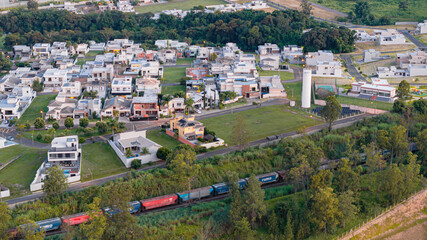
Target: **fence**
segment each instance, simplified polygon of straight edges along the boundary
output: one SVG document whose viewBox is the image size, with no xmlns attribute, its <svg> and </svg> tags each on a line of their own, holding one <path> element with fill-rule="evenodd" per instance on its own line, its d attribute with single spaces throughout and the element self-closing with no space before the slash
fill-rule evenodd
<svg viewBox="0 0 427 240">
<path fill-rule="evenodd" d="M 357 226 L 344 233 L 340 236 L 336 238 L 337 240 L 344 239 L 350 239 L 358 235 L 357 231 L 361 229 L 364 225 L 379 219 L 380 218 L 391 213 L 391 212 L 394 208 L 403 204 L 420 194 L 427 190 L 426 188 L 423 189 L 417 192 L 415 192 L 411 195 L 403 200 L 402 202 L 398 203 L 395 204 L 384 209 L 378 214 L 376 213 L 375 215 L 368 219 L 364 221 Z"/>
</svg>

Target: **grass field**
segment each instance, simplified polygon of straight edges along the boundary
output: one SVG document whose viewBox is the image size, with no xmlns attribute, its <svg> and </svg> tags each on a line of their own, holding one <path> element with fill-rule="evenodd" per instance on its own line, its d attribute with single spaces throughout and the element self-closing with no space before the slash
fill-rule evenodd
<svg viewBox="0 0 427 240">
<path fill-rule="evenodd" d="M 108 143 L 102 142 L 97 143 L 88 144 L 82 146 L 82 180 L 89 180 L 103 177 L 128 171 L 122 162 Z"/>
<path fill-rule="evenodd" d="M 284 83 L 283 86 L 284 86 L 287 93 L 288 99 L 289 99 L 300 102 L 301 101 L 302 87 L 302 82 L 296 82 L 294 83 Z"/>
<path fill-rule="evenodd" d="M 166 133 L 159 130 L 152 130 L 147 132 L 147 138 L 159 144 L 172 150 L 173 149 L 177 146 L 181 144 L 179 141 L 166 134 Z"/>
<path fill-rule="evenodd" d="M 180 67 L 174 68 L 176 67 L 170 68 L 170 67 L 164 69 L 164 76 L 163 74 L 164 82 L 167 83 L 175 83 L 180 82 L 180 79 L 186 76 L 186 67 Z"/>
<path fill-rule="evenodd" d="M 33 134 L 34 140 L 35 141 L 43 143 L 47 143 L 43 140 L 44 135 L 48 133 L 46 132 L 49 130 L 37 130 L 35 131 L 25 131 L 20 133 L 26 138 L 31 139 Z M 111 133 L 111 131 L 110 130 L 105 133 L 101 134 L 95 129 L 95 130 L 92 134 L 88 135 L 86 135 L 82 132 L 78 132 L 77 129 L 77 128 L 67 130 L 68 134 L 65 135 L 68 136 L 73 135 L 77 135 L 80 137 L 89 138 L 95 136 L 106 135 Z M 56 129 L 55 135 L 57 136 L 63 133 L 67 129 L 58 129 L 57 131 Z M 39 140 L 35 138 L 39 133 L 42 135 L 42 139 Z"/>
<path fill-rule="evenodd" d="M 0 171 L 0 184 L 4 185 L 10 188 L 11 192 L 11 195 L 19 195 L 23 194 L 29 190 L 29 186 L 35 177 L 35 173 L 47 156 L 47 150 L 41 149 L 31 148 L 19 145 L 8 147 L 0 150 L 0 159 L 5 159 L 8 161 L 18 156 L 20 157 Z"/>
<path fill-rule="evenodd" d="M 423 0 L 414 0 L 408 1 L 408 9 L 405 11 L 399 9 L 400 0 L 368 0 L 372 15 L 379 17 L 384 16 L 388 16 L 394 21 L 420 21 L 424 20 L 426 16 L 425 12 L 427 8 L 427 1 Z M 328 0 L 312 0 L 312 2 L 346 13 L 353 10 L 355 5 L 357 1 Z"/>
<path fill-rule="evenodd" d="M 194 58 L 178 58 L 176 64 L 179 65 L 190 65 L 193 61 L 194 60 L 196 59 Z"/>
<path fill-rule="evenodd" d="M 393 104 L 391 103 L 382 102 L 378 101 L 372 101 L 364 99 L 355 98 L 342 96 L 336 96 L 337 100 L 342 104 L 347 104 L 359 106 L 364 107 L 374 108 L 388 111 L 392 110 Z"/>
<path fill-rule="evenodd" d="M 184 92 L 185 92 L 186 89 L 184 85 L 179 85 L 177 86 L 162 86 L 162 94 L 168 94 L 172 95 L 176 93 L 181 91 Z"/>
<path fill-rule="evenodd" d="M 184 10 L 189 10 L 196 6 L 203 5 L 201 6 L 215 5 L 222 4 L 226 4 L 228 3 L 222 0 L 184 0 L 182 1 L 171 1 L 167 3 L 163 4 L 159 4 L 146 6 L 135 7 L 135 11 L 141 13 L 146 13 L 150 12 L 155 13 L 160 12 L 163 10 L 179 9 Z"/>
<path fill-rule="evenodd" d="M 18 120 L 18 124 L 20 124 L 28 122 L 33 125 L 34 120 L 39 117 L 42 117 L 42 114 L 39 112 L 42 111 L 45 113 L 47 112 L 47 105 L 48 105 L 50 101 L 54 100 L 56 96 L 56 94 L 52 94 L 48 95 L 40 95 L 36 97 L 20 119 Z"/>
<path fill-rule="evenodd" d="M 259 76 L 267 76 L 280 75 L 281 80 L 283 81 L 290 80 L 294 79 L 294 73 L 283 71 L 268 71 L 258 70 Z"/>
<path fill-rule="evenodd" d="M 284 106 L 267 106 L 227 115 L 201 120 L 207 128 L 215 132 L 220 138 L 224 139 L 227 143 L 231 143 L 232 130 L 235 120 L 239 116 L 244 116 L 247 125 L 249 129 L 249 141 L 252 141 L 264 138 L 268 136 L 294 131 L 302 126 L 309 127 L 314 125 L 314 121 L 305 113 L 300 111 L 292 110 L 288 107 Z M 320 124 L 320 121 L 316 121 L 316 124 Z"/>
</svg>

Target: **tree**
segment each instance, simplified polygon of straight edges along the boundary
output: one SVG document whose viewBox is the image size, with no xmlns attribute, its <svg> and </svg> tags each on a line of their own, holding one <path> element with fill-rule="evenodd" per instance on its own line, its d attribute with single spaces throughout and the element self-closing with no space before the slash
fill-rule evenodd
<svg viewBox="0 0 427 240">
<path fill-rule="evenodd" d="M 307 0 L 302 0 L 300 5 L 301 11 L 305 16 L 310 16 L 313 8 L 312 7 L 311 3 Z"/>
<path fill-rule="evenodd" d="M 133 157 L 134 155 L 132 150 L 130 149 L 132 148 L 126 148 L 126 157 L 129 158 Z"/>
<path fill-rule="evenodd" d="M 427 114 L 427 99 L 419 99 L 415 101 L 414 100 L 413 105 L 414 109 L 420 114 Z"/>
<path fill-rule="evenodd" d="M 9 239 L 10 236 L 9 235 L 7 231 L 9 227 L 11 218 L 9 211 L 8 205 L 4 202 L 0 202 L 0 239 Z"/>
<path fill-rule="evenodd" d="M 278 220 L 276 213 L 273 210 L 269 215 L 268 222 L 268 226 L 269 232 L 273 234 L 275 236 L 279 235 L 280 232 Z"/>
<path fill-rule="evenodd" d="M 319 189 L 312 194 L 312 200 L 313 202 L 311 208 L 311 217 L 313 221 L 319 229 L 323 229 L 326 234 L 327 230 L 335 226 L 338 222 L 338 200 L 335 193 L 333 193 L 333 189 L 329 187 Z"/>
<path fill-rule="evenodd" d="M 410 94 L 410 84 L 405 80 L 404 80 L 400 82 L 397 91 L 397 95 L 399 99 L 404 100 L 410 100 L 412 98 Z"/>
<path fill-rule="evenodd" d="M 422 130 L 424 131 L 419 132 L 415 140 L 416 145 L 419 151 L 418 153 L 419 159 L 424 167 L 427 167 L 427 129 Z"/>
<path fill-rule="evenodd" d="M 101 199 L 97 197 L 95 197 L 92 202 L 93 203 L 88 204 L 88 211 L 85 213 L 89 216 L 89 220 L 84 224 L 81 224 L 80 227 L 82 233 L 85 238 L 92 240 L 101 240 L 104 232 L 106 228 L 107 220 L 106 215 L 103 214 L 99 212 Z"/>
<path fill-rule="evenodd" d="M 45 121 L 41 118 L 36 118 L 35 123 L 34 121 L 34 126 L 36 129 L 40 129 L 45 128 Z"/>
<path fill-rule="evenodd" d="M 166 160 L 167 156 L 171 153 L 170 149 L 165 147 L 162 147 L 158 149 L 156 154 L 157 158 L 164 160 Z"/>
<path fill-rule="evenodd" d="M 250 240 L 255 239 L 254 236 L 254 232 L 251 228 L 249 223 L 246 217 L 243 217 L 241 220 L 236 223 L 234 234 L 235 239 L 242 240 Z"/>
<path fill-rule="evenodd" d="M 68 187 L 67 177 L 65 175 L 63 171 L 59 166 L 54 166 L 56 167 L 52 167 L 47 170 L 47 177 L 44 181 L 43 189 L 44 193 L 44 197 L 51 203 L 55 203 L 59 202 L 60 196 Z"/>
<path fill-rule="evenodd" d="M 331 186 L 332 180 L 333 175 L 331 171 L 327 170 L 322 170 L 315 174 L 311 177 L 310 189 L 313 191 L 317 191 L 319 189 Z"/>
<path fill-rule="evenodd" d="M 100 121 L 95 124 L 97 125 L 95 125 L 99 133 L 103 134 L 103 133 L 107 132 L 108 128 L 107 122 L 106 124 L 104 121 Z"/>
<path fill-rule="evenodd" d="M 59 128 L 59 124 L 56 122 L 55 121 L 52 125 L 53 129 L 58 130 Z"/>
<path fill-rule="evenodd" d="M 261 184 L 255 175 L 251 175 L 248 181 L 247 187 L 244 193 L 244 206 L 247 218 L 251 224 L 252 227 L 254 227 L 256 222 L 262 219 L 262 218 L 267 212 L 265 201 L 264 203 L 265 193 L 263 189 L 261 189 Z"/>
<path fill-rule="evenodd" d="M 409 143 L 407 137 L 407 132 L 406 128 L 400 125 L 396 126 L 391 127 L 389 135 L 390 137 L 391 154 L 390 165 L 395 155 L 399 158 L 404 151 L 407 150 Z"/>
<path fill-rule="evenodd" d="M 354 192 L 358 191 L 359 185 L 359 174 L 352 170 L 348 159 L 344 158 L 342 159 L 341 159 L 339 167 L 337 171 L 337 175 L 336 179 L 337 189 L 338 192 L 345 192 L 349 190 L 353 191 Z"/>
<path fill-rule="evenodd" d="M 42 227 L 39 232 L 34 230 L 39 228 L 38 224 L 37 226 L 33 221 L 27 221 L 27 223 L 18 227 L 18 234 L 24 238 L 26 240 L 43 240 L 45 236 L 45 231 Z"/>
<path fill-rule="evenodd" d="M 330 96 L 326 98 L 326 104 L 322 109 L 320 113 L 321 115 L 329 125 L 328 126 L 328 130 L 331 131 L 332 127 L 332 123 L 336 120 L 341 116 L 342 107 L 334 96 Z"/>
<path fill-rule="evenodd" d="M 386 199 L 389 199 L 391 203 L 396 203 L 400 201 L 403 196 L 403 188 L 402 184 L 403 180 L 403 175 L 402 171 L 398 168 L 396 164 L 391 164 L 386 170 L 382 172 L 381 184 L 381 188 L 382 190 L 386 195 Z"/>
<path fill-rule="evenodd" d="M 69 117 L 68 117 L 65 119 L 64 126 L 69 129 L 74 127 L 74 123 L 73 118 Z"/>
<path fill-rule="evenodd" d="M 189 112 L 189 108 L 190 109 L 194 110 L 194 100 L 190 97 L 186 99 L 185 102 L 186 113 L 188 116 Z"/>
<path fill-rule="evenodd" d="M 379 149 L 383 151 L 391 148 L 390 139 L 389 135 L 387 130 L 379 130 L 377 134 L 376 142 L 377 142 Z"/>
<path fill-rule="evenodd" d="M 285 239 L 288 240 L 293 240 L 294 238 L 293 229 L 293 225 L 292 221 L 291 212 L 289 211 L 288 210 L 287 217 L 285 232 Z"/>
<path fill-rule="evenodd" d="M 393 112 L 401 114 L 404 112 L 407 107 L 405 101 L 401 99 L 399 99 L 393 103 L 393 109 L 392 107 Z"/>
<path fill-rule="evenodd" d="M 192 182 L 196 179 L 200 170 L 200 166 L 196 163 L 197 157 L 195 151 L 190 147 L 179 147 L 175 149 L 173 153 L 168 155 L 167 161 L 167 165 L 168 169 L 170 169 L 174 172 L 173 176 L 179 186 L 187 190 L 191 190 L 191 186 Z"/>
<path fill-rule="evenodd" d="M 43 91 L 43 83 L 40 82 L 39 79 L 35 79 L 33 82 L 32 87 L 34 91 L 39 92 Z"/>
<path fill-rule="evenodd" d="M 132 161 L 131 164 L 131 168 L 133 169 L 137 169 L 141 168 L 142 164 L 141 165 L 141 160 L 137 159 L 136 159 Z"/>
<path fill-rule="evenodd" d="M 86 117 L 82 118 L 80 118 L 79 121 L 79 126 L 85 128 L 89 125 L 89 119 Z"/>
<path fill-rule="evenodd" d="M 362 23 L 366 21 L 371 14 L 370 6 L 368 2 L 364 0 L 361 0 L 356 3 L 356 4 L 353 11 L 356 18 L 357 19 L 359 19 Z"/>
<path fill-rule="evenodd" d="M 313 169 L 309 164 L 307 160 L 306 161 L 306 156 L 302 155 L 301 157 L 300 155 L 301 161 L 297 161 L 300 163 L 299 166 L 295 167 L 290 170 L 290 174 L 291 178 L 294 182 L 294 191 L 296 192 L 298 188 L 298 185 L 302 185 L 303 193 L 306 197 L 306 204 L 308 201 L 308 197 L 307 190 L 309 182 L 309 181 L 314 170 Z"/>
<path fill-rule="evenodd" d="M 408 7 L 409 5 L 407 0 L 402 0 L 404 1 L 400 1 L 399 5 L 399 9 L 404 11 L 408 10 Z"/>
<path fill-rule="evenodd" d="M 358 209 L 356 205 L 355 204 L 356 200 L 354 196 L 354 193 L 350 190 L 347 191 L 342 193 L 338 196 L 338 201 L 339 221 L 344 229 L 347 223 L 352 220 L 357 213 L 358 213 Z"/>
<path fill-rule="evenodd" d="M 243 115 L 239 115 L 236 120 L 234 125 L 232 129 L 231 142 L 236 145 L 238 146 L 239 150 L 241 150 L 246 146 L 249 141 L 249 131 L 247 126 Z"/>
<path fill-rule="evenodd" d="M 404 186 L 403 189 L 403 195 L 405 196 L 409 196 L 416 190 L 419 185 L 421 181 L 422 177 L 420 174 L 420 170 L 421 166 L 417 163 L 417 155 L 413 154 L 412 152 L 408 152 L 407 155 L 407 160 L 408 164 L 404 165 L 401 165 L 401 169 L 403 174 L 403 181 L 402 185 Z"/>
<path fill-rule="evenodd" d="M 29 10 L 33 10 L 34 11 L 38 9 L 38 2 L 34 0 L 29 0 L 27 3 L 27 7 Z"/>
<path fill-rule="evenodd" d="M 386 166 L 385 162 L 379 152 L 376 145 L 372 143 L 364 147 L 364 152 L 366 155 L 366 163 L 368 166 L 368 170 L 370 174 L 370 184 L 372 187 L 372 181 L 374 177 L 373 173 L 380 170 Z"/>
<path fill-rule="evenodd" d="M 244 204 L 242 194 L 237 182 L 238 181 L 238 177 L 237 173 L 232 175 L 229 178 L 229 185 L 231 200 L 229 215 L 229 220 L 235 229 L 237 224 L 238 225 L 240 220 L 241 220 L 244 215 L 244 208 L 243 210 Z"/>
</svg>

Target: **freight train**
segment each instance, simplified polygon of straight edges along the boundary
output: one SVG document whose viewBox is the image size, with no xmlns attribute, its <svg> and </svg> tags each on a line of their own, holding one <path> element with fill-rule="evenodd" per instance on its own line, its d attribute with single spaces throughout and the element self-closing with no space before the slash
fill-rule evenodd
<svg viewBox="0 0 427 240">
<path fill-rule="evenodd" d="M 143 200 L 128 202 L 130 214 L 135 214 L 153 209 L 179 204 L 220 195 L 226 194 L 230 191 L 229 186 L 225 183 L 219 183 L 213 185 L 173 194 L 166 195 Z M 33 231 L 41 231 L 42 229 L 46 232 L 49 232 L 59 230 L 63 225 L 68 223 L 71 226 L 82 224 L 88 221 L 90 218 L 88 214 L 84 212 L 66 216 L 60 218 L 58 217 L 35 222 L 37 228 Z M 255 176 L 260 181 L 262 186 L 285 180 L 285 171 L 279 171 Z M 113 207 L 105 207 L 98 214 L 105 214 L 110 217 L 116 214 L 117 209 Z M 249 178 L 244 179 L 241 179 L 237 182 L 240 189 L 245 189 Z M 12 236 L 17 237 L 17 229 L 11 230 Z M 21 225 L 22 227 L 26 225 Z"/>
</svg>

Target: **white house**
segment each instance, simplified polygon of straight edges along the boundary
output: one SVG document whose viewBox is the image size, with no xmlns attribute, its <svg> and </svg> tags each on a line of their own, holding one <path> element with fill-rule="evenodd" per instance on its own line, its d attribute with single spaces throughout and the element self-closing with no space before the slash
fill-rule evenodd
<svg viewBox="0 0 427 240">
<path fill-rule="evenodd" d="M 128 95 L 132 94 L 133 87 L 132 86 L 132 77 L 126 76 L 124 77 L 118 77 L 114 78 L 111 84 L 111 94 L 116 95 Z"/>
<path fill-rule="evenodd" d="M 63 83 L 67 82 L 67 75 L 68 71 L 66 70 L 52 69 L 48 69 L 43 75 L 43 79 L 44 79 L 43 83 L 45 88 L 45 92 L 47 90 L 51 90 L 55 91 L 59 90 Z"/>
<path fill-rule="evenodd" d="M 147 78 L 143 77 L 145 78 L 138 78 L 136 81 L 136 90 L 138 94 L 147 90 L 153 90 L 157 93 L 160 94 L 161 92 L 160 81 L 155 78 Z"/>
<path fill-rule="evenodd" d="M 81 95 L 82 91 L 81 83 L 78 81 L 74 82 L 66 82 L 62 84 L 61 89 L 61 90 L 58 95 L 57 98 L 77 98 Z"/>
<path fill-rule="evenodd" d="M 342 71 L 340 62 L 333 61 L 331 62 L 318 62 L 315 69 L 316 69 L 314 74 L 312 75 L 315 76 L 336 77 L 341 77 L 342 75 Z"/>
<path fill-rule="evenodd" d="M 0 118 L 1 120 L 14 118 L 19 119 L 30 105 L 36 96 L 36 92 L 31 89 L 33 88 L 26 86 L 15 86 L 10 94 L 4 99 L 0 100 Z"/>
<path fill-rule="evenodd" d="M 395 34 L 397 35 L 387 36 L 379 36 L 378 40 L 380 45 L 389 45 L 404 44 L 406 43 L 406 39 L 404 35 L 402 34 Z"/>
<path fill-rule="evenodd" d="M 258 51 L 259 55 L 267 55 L 276 54 L 280 54 L 280 49 L 277 44 L 267 43 L 263 44 L 265 45 L 259 45 L 258 47 Z"/>
<path fill-rule="evenodd" d="M 131 167 L 131 163 L 135 160 L 139 161 L 143 164 L 158 161 L 156 154 L 158 149 L 162 146 L 146 138 L 146 130 L 142 131 L 132 131 L 123 133 L 115 134 L 112 141 L 110 140 L 108 141 L 111 146 L 127 168 Z"/>
<path fill-rule="evenodd" d="M 349 93 L 348 95 L 350 96 L 362 98 L 366 99 L 382 101 L 389 102 L 393 102 L 396 98 L 396 90 L 395 88 L 388 85 L 384 84 L 384 81 L 387 82 L 386 80 L 377 80 L 375 83 L 375 81 L 371 84 L 369 84 L 365 82 L 356 82 L 352 83 L 352 89 Z M 376 84 L 376 82 L 378 83 L 380 84 Z"/>
<path fill-rule="evenodd" d="M 50 57 L 50 51 L 51 45 L 48 43 L 37 43 L 33 45 L 33 51 L 32 53 L 34 57 L 37 57 L 41 59 L 46 59 Z"/>
<path fill-rule="evenodd" d="M 417 32 L 421 34 L 427 34 L 427 20 L 424 20 L 424 22 L 418 24 L 416 31 Z"/>
<path fill-rule="evenodd" d="M 100 99 L 98 98 L 94 98 L 96 99 L 82 99 L 78 101 L 76 107 L 73 112 L 74 117 L 75 119 L 85 117 L 92 117 L 95 113 L 97 117 L 101 117 L 100 116 L 102 109 L 102 103 Z"/>
<path fill-rule="evenodd" d="M 334 60 L 334 56 L 332 52 L 328 50 L 320 50 L 317 52 L 309 52 L 306 56 L 306 65 L 309 66 L 316 66 L 318 62 L 333 62 Z"/>
<path fill-rule="evenodd" d="M 177 48 L 175 49 L 182 48 L 187 48 L 188 46 L 188 44 L 184 42 L 180 42 L 175 40 L 166 39 L 164 40 L 156 40 L 155 42 L 155 46 L 160 49 L 165 48 Z"/>
<path fill-rule="evenodd" d="M 302 63 L 303 57 L 304 59 L 303 48 L 301 47 L 296 46 L 298 45 L 291 45 L 287 46 L 284 46 L 282 53 L 282 60 L 287 61 L 292 64 L 298 64 Z"/>
<path fill-rule="evenodd" d="M 126 1 L 118 1 L 117 4 L 117 10 L 120 11 L 128 13 L 133 12 L 135 12 L 134 8 L 130 2 Z"/>
<path fill-rule="evenodd" d="M 376 49 L 370 49 L 368 50 L 364 50 L 363 53 L 363 62 L 365 63 L 379 60 L 381 56 L 381 54 L 380 52 L 375 50 Z"/>
<path fill-rule="evenodd" d="M 78 44 L 76 50 L 76 54 L 80 55 L 84 55 L 88 53 L 89 51 L 89 49 L 88 44 L 82 43 L 83 44 Z"/>
<path fill-rule="evenodd" d="M 269 55 L 260 55 L 260 60 L 259 65 L 262 70 L 277 70 L 279 69 L 281 56 L 276 54 L 271 54 Z"/>
<path fill-rule="evenodd" d="M 29 72 L 24 74 L 20 77 L 21 81 L 21 83 L 23 86 L 27 86 L 31 87 L 33 84 L 34 80 L 39 80 L 39 82 L 42 82 L 42 78 L 38 75 L 37 71 L 31 71 Z"/>
<path fill-rule="evenodd" d="M 378 67 L 377 70 L 377 74 L 379 78 L 389 78 L 402 77 L 409 76 L 409 74 L 406 70 L 402 69 L 398 69 L 394 66 L 389 67 L 391 68 L 385 67 Z"/>
<path fill-rule="evenodd" d="M 286 98 L 287 95 L 282 83 L 279 75 L 276 75 L 272 76 L 261 76 L 259 80 L 259 90 L 260 88 L 262 98 Z"/>
<path fill-rule="evenodd" d="M 425 64 L 409 64 L 408 66 L 408 70 L 409 76 L 427 76 L 427 65 Z"/>
<path fill-rule="evenodd" d="M 356 42 L 373 42 L 377 41 L 378 37 L 378 36 L 368 34 L 365 30 L 356 30 Z"/>
<path fill-rule="evenodd" d="M 174 98 L 160 108 L 160 114 L 166 115 L 170 115 L 176 113 L 184 113 L 185 109 L 185 99 L 183 98 Z"/>
<path fill-rule="evenodd" d="M 88 83 L 85 85 L 86 89 L 86 91 L 90 92 L 91 91 L 97 92 L 98 97 L 101 98 L 101 99 L 106 97 L 107 88 L 106 83 L 99 81 L 91 81 L 93 82 Z"/>
</svg>

